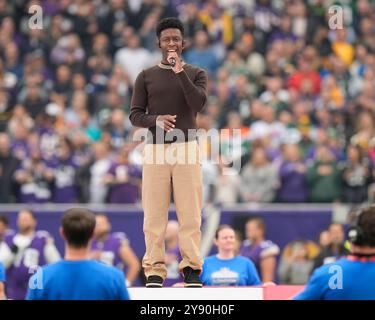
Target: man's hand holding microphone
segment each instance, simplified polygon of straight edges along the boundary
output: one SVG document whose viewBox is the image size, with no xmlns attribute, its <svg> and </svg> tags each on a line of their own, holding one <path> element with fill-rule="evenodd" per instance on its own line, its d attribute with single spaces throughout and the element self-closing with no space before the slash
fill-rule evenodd
<svg viewBox="0 0 375 320">
<path fill-rule="evenodd" d="M 173 71 L 176 73 L 183 71 L 182 64 L 182 62 L 180 58 L 175 50 L 168 50 L 168 55 L 167 59 L 171 66 Z"/>
</svg>

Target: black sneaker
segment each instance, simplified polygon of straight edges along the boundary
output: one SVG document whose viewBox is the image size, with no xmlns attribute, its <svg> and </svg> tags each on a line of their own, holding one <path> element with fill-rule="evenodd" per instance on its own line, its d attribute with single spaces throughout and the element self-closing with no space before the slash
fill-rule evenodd
<svg viewBox="0 0 375 320">
<path fill-rule="evenodd" d="M 162 288 L 163 286 L 163 278 L 159 276 L 155 275 L 152 275 L 147 278 L 146 285 L 147 288 Z"/>
<path fill-rule="evenodd" d="M 200 288 L 202 287 L 202 283 L 199 277 L 200 271 L 201 270 L 194 270 L 190 267 L 186 267 L 183 269 L 184 281 L 184 285 L 185 287 L 196 288 Z"/>
</svg>

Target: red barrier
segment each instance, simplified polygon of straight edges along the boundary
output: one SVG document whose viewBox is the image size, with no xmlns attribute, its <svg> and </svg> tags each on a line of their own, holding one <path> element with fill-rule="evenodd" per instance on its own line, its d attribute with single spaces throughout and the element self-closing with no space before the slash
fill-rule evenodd
<svg viewBox="0 0 375 320">
<path fill-rule="evenodd" d="M 292 298 L 303 290 L 305 286 L 289 285 L 280 285 L 278 286 L 264 286 L 263 289 L 263 300 L 291 300 Z"/>
</svg>

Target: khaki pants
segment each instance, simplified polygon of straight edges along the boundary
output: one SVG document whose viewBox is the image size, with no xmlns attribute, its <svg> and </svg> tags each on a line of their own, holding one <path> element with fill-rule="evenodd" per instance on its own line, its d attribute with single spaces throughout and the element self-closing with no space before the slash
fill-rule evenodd
<svg viewBox="0 0 375 320">
<path fill-rule="evenodd" d="M 143 228 L 145 237 L 146 250 L 142 263 L 146 276 L 157 275 L 165 279 L 167 272 L 165 264 L 165 244 L 164 240 L 167 223 L 172 190 L 174 199 L 179 226 L 179 244 L 182 260 L 179 266 L 180 270 L 188 266 L 192 268 L 202 270 L 202 259 L 200 255 L 202 195 L 202 176 L 198 142 L 192 141 L 183 143 L 161 144 L 147 144 L 144 149 L 143 160 L 142 203 L 144 213 L 144 224 Z"/>
</svg>

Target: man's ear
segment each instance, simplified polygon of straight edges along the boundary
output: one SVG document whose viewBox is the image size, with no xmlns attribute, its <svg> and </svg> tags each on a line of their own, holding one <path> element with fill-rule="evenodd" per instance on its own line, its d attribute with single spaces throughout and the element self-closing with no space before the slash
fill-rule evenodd
<svg viewBox="0 0 375 320">
<path fill-rule="evenodd" d="M 65 240 L 66 240 L 63 229 L 61 226 L 59 229 L 60 236 Z"/>
<path fill-rule="evenodd" d="M 183 38 L 182 43 L 182 49 L 184 49 L 186 45 L 186 42 Z"/>
<path fill-rule="evenodd" d="M 218 247 L 218 242 L 216 238 L 215 238 L 213 242 L 216 247 Z"/>
</svg>

